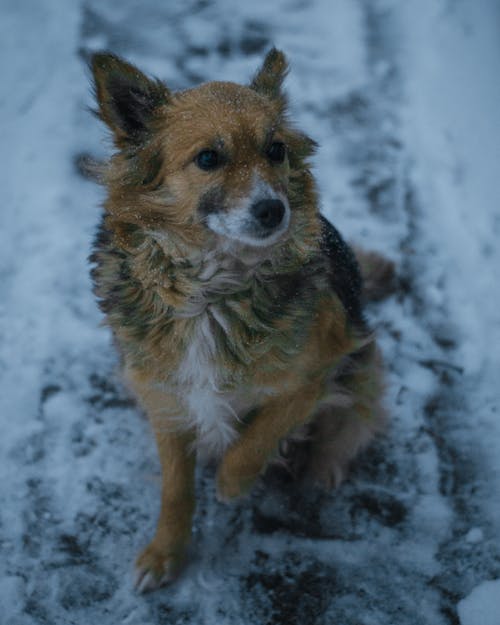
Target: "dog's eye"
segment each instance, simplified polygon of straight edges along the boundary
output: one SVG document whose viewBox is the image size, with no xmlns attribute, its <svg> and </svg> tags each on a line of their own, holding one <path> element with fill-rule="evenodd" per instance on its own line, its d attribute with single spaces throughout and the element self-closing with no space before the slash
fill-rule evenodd
<svg viewBox="0 0 500 625">
<path fill-rule="evenodd" d="M 203 170 L 207 171 L 215 168 L 219 165 L 220 161 L 219 156 L 217 152 L 213 150 L 203 150 L 196 156 L 195 161 L 198 167 Z"/>
<path fill-rule="evenodd" d="M 267 155 L 270 160 L 275 163 L 281 163 L 285 160 L 286 152 L 286 148 L 284 143 L 280 142 L 273 142 L 267 151 Z"/>
</svg>

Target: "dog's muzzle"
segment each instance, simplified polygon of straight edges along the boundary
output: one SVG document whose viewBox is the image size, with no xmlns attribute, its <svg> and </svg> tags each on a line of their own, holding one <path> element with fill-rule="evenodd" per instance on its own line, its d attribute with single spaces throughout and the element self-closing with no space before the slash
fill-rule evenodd
<svg viewBox="0 0 500 625">
<path fill-rule="evenodd" d="M 273 244 L 283 237 L 287 230 L 290 222 L 290 209 L 286 197 L 276 194 L 270 187 L 263 190 L 258 187 L 257 192 L 251 193 L 249 197 L 243 198 L 232 206 L 226 207 L 222 206 L 221 210 L 208 210 L 204 221 L 209 229 L 234 241 L 248 245 L 260 247 L 266 247 Z M 268 193 L 267 198 L 263 191 Z"/>
</svg>

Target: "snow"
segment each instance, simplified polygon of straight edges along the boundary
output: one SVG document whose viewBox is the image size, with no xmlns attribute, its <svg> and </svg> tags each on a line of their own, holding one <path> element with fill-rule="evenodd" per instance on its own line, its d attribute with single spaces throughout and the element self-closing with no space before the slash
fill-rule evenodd
<svg viewBox="0 0 500 625">
<path fill-rule="evenodd" d="M 496 0 L 326 0 L 237 3 L 227 1 L 168 3 L 152 0 L 46 2 L 5 0 L 0 7 L 1 128 L 0 299 L 0 551 L 0 612 L 6 625 L 89 623 L 143 625 L 170 623 L 245 624 L 341 623 L 345 625 L 498 624 L 500 541 L 500 395 L 498 388 L 500 329 L 500 181 L 500 84 L 498 80 L 500 8 Z M 393 420 L 389 431 L 356 463 L 350 480 L 337 492 L 324 495 L 269 483 L 260 484 L 249 498 L 228 507 L 216 502 L 212 471 L 200 469 L 197 479 L 198 502 L 190 564 L 176 585 L 143 598 L 132 592 L 132 561 L 152 533 L 158 508 L 159 471 L 149 428 L 120 384 L 110 339 L 92 296 L 86 258 L 99 216 L 102 191 L 79 175 L 74 160 L 84 152 L 100 157 L 110 153 L 103 128 L 86 110 L 91 104 L 86 58 L 92 50 L 109 48 L 180 89 L 208 79 L 247 80 L 273 43 L 287 51 L 292 68 L 287 84 L 294 119 L 322 145 L 314 163 L 324 212 L 350 240 L 390 256 L 397 263 L 401 286 L 394 297 L 369 309 L 370 320 L 377 329 L 388 370 L 387 404 Z"/>
<path fill-rule="evenodd" d="M 471 528 L 467 533 L 465 537 L 465 540 L 469 543 L 473 544 L 481 542 L 483 540 L 484 536 L 482 531 L 481 528 Z"/>
<path fill-rule="evenodd" d="M 478 586 L 465 598 L 458 603 L 458 613 L 461 625 L 497 625 L 500 621 L 500 579 L 489 581 L 485 581 Z"/>
<path fill-rule="evenodd" d="M 440 269 L 444 274 L 446 265 L 461 326 L 467 326 L 460 356 L 468 372 L 478 373 L 492 335 L 484 333 L 483 325 L 489 325 L 495 337 L 500 338 L 500 313 L 496 299 L 491 297 L 491 273 L 478 270 L 486 257 L 493 268 L 500 259 L 497 246 L 491 245 L 491 234 L 499 234 L 499 210 L 500 194 L 498 179 L 500 121 L 497 114 L 500 103 L 500 82 L 492 79 L 491 69 L 485 60 L 500 57 L 498 30 L 500 11 L 499 3 L 484 1 L 475 3 L 464 3 L 459 13 L 435 14 L 436 2 L 424 2 L 428 10 L 407 6 L 407 21 L 412 24 L 406 35 L 416 40 L 409 53 L 408 112 L 411 139 L 417 150 L 417 176 L 428 181 L 422 191 L 427 195 L 423 200 L 425 213 L 431 214 L 437 225 L 433 243 L 445 266 Z M 448 241 L 445 249 L 439 250 L 443 233 L 447 234 Z M 426 46 L 417 47 L 417 41 L 423 41 L 427 35 L 429 41 Z M 500 362 L 495 354 L 491 354 L 491 367 Z M 467 290 L 462 287 L 465 281 L 469 286 Z"/>
<path fill-rule="evenodd" d="M 500 82 L 493 78 L 491 60 L 500 58 L 500 6 L 493 0 L 484 0 L 476 3 L 462 2 L 446 11 L 438 9 L 435 2 L 424 1 L 424 10 L 409 3 L 403 12 L 407 24 L 412 24 L 405 33 L 410 42 L 406 53 L 410 77 L 407 82 L 408 103 L 406 117 L 408 139 L 415 148 L 414 180 L 420 191 L 422 220 L 434 221 L 434 231 L 427 237 L 436 263 L 431 285 L 443 292 L 438 286 L 446 279 L 446 306 L 453 311 L 453 320 L 461 339 L 454 359 L 467 375 L 468 400 L 475 408 L 474 418 L 482 427 L 469 433 L 474 439 L 478 432 L 484 453 L 489 455 L 490 478 L 500 493 L 500 463 L 498 449 L 500 426 L 497 414 L 499 395 L 495 382 L 500 368 L 500 352 L 490 346 L 500 345 L 500 313 L 498 288 L 492 282 L 496 267 L 500 267 L 500 251 L 497 243 L 500 232 L 500 187 L 498 181 L 500 158 L 500 121 L 497 113 L 500 106 Z M 491 515 L 497 515 L 500 510 L 498 498 L 491 504 Z M 427 37 L 425 48 L 416 46 Z"/>
</svg>

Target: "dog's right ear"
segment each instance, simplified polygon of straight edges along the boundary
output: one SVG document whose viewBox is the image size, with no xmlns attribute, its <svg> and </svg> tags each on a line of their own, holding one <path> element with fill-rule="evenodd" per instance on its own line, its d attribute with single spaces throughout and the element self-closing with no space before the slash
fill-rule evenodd
<svg viewBox="0 0 500 625">
<path fill-rule="evenodd" d="M 273 47 L 267 54 L 261 67 L 257 72 L 250 84 L 250 88 L 267 97 L 272 100 L 284 100 L 284 95 L 282 91 L 282 84 L 288 73 L 288 62 L 283 52 Z"/>
<path fill-rule="evenodd" d="M 91 68 L 93 73 L 95 89 L 95 95 L 98 105 L 97 115 L 110 127 L 114 134 L 116 144 L 120 147 L 127 145 L 142 143 L 149 135 L 154 114 L 160 107 L 168 102 L 170 94 L 165 85 L 157 79 L 152 80 L 146 76 L 135 67 L 114 55 L 107 53 L 96 53 L 91 60 Z"/>
</svg>

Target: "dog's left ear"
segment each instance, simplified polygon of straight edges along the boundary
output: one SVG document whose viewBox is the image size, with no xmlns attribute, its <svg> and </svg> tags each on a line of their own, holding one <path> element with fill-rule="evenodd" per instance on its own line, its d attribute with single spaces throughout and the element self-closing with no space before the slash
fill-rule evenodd
<svg viewBox="0 0 500 625">
<path fill-rule="evenodd" d="M 141 144 L 149 136 L 154 115 L 158 108 L 167 103 L 171 94 L 161 81 L 149 78 L 132 65 L 112 54 L 106 53 L 97 53 L 92 57 L 91 66 L 94 78 L 96 99 L 99 107 L 97 114 L 112 130 L 118 147 Z"/>
<path fill-rule="evenodd" d="M 288 72 L 288 63 L 284 53 L 273 47 L 267 54 L 261 67 L 255 75 L 250 85 L 252 89 L 272 100 L 280 100 L 284 103 L 284 95 L 282 91 L 282 84 Z"/>
</svg>

